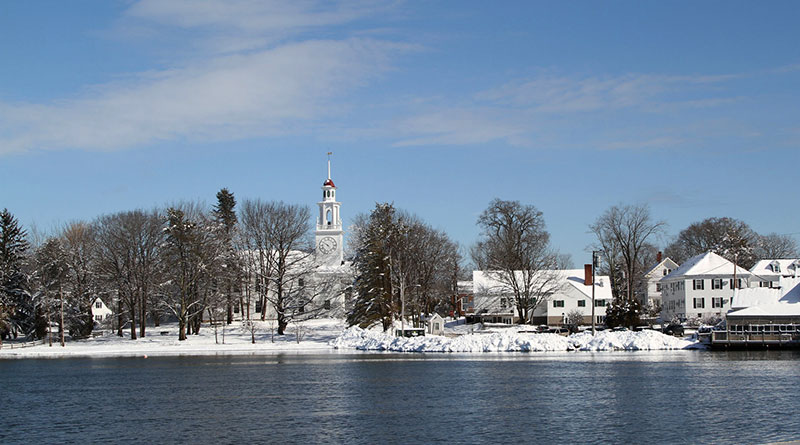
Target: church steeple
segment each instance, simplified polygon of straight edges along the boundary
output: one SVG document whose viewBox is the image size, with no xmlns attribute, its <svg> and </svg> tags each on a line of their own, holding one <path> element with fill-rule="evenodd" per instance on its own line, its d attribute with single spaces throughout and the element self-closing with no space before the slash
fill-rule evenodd
<svg viewBox="0 0 800 445">
<path fill-rule="evenodd" d="M 316 233 L 316 253 L 319 260 L 332 265 L 336 265 L 341 264 L 343 257 L 343 235 L 342 224 L 340 216 L 340 208 L 341 204 L 336 199 L 336 193 L 337 189 L 331 178 L 331 167 L 330 158 L 331 152 L 328 152 L 328 175 L 322 187 L 323 195 L 322 201 L 318 202 L 319 212 L 317 218 Z"/>
</svg>

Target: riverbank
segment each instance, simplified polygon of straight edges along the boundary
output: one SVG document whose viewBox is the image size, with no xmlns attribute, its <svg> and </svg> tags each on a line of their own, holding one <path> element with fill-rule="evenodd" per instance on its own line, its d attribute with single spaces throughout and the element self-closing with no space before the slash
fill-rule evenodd
<svg viewBox="0 0 800 445">
<path fill-rule="evenodd" d="M 238 322 L 224 328 L 202 327 L 199 335 L 191 335 L 184 341 L 178 341 L 177 325 L 171 324 L 149 329 L 146 337 L 132 340 L 109 333 L 103 336 L 82 340 L 70 341 L 62 348 L 58 342 L 22 347 L 6 343 L 0 351 L 0 359 L 91 357 L 136 357 L 229 355 L 233 356 L 268 355 L 283 353 L 323 353 L 355 351 L 421 352 L 432 353 L 538 352 L 672 350 L 700 348 L 697 342 L 665 335 L 654 331 L 630 332 L 603 331 L 594 336 L 587 332 L 572 335 L 567 337 L 555 334 L 538 334 L 523 332 L 517 327 L 479 330 L 480 326 L 450 324 L 445 336 L 431 336 L 411 338 L 398 338 L 382 332 L 379 328 L 367 330 L 356 327 L 348 328 L 343 320 L 321 319 L 308 321 L 298 325 L 290 325 L 285 335 L 279 336 L 274 331 L 274 326 L 268 322 L 254 322 L 254 331 Z"/>
</svg>

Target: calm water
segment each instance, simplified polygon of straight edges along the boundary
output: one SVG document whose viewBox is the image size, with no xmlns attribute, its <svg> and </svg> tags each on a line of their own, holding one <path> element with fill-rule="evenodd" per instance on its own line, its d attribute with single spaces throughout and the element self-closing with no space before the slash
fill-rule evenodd
<svg viewBox="0 0 800 445">
<path fill-rule="evenodd" d="M 465 443 L 760 443 L 800 438 L 800 355 L 796 352 L 674 352 L 666 353 L 604 353 L 476 355 L 401 355 L 397 354 L 325 355 L 285 355 L 268 357 L 22 360 L 0 361 L 0 443 L 94 442 L 99 443 L 421 443 L 442 442 Z"/>
</svg>

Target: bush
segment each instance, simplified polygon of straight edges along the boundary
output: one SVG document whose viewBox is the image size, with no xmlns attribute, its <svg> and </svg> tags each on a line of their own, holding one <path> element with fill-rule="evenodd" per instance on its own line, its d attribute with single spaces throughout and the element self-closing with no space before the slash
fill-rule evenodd
<svg viewBox="0 0 800 445">
<path fill-rule="evenodd" d="M 606 310 L 605 325 L 610 328 L 619 327 L 628 327 L 632 328 L 641 324 L 642 307 L 638 300 L 634 299 L 629 300 L 624 298 L 615 298 Z"/>
</svg>

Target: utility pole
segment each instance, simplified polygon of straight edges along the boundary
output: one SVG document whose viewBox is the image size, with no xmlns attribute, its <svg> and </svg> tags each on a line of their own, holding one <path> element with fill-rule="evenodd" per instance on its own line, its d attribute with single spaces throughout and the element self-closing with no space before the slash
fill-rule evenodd
<svg viewBox="0 0 800 445">
<path fill-rule="evenodd" d="M 598 262 L 598 251 L 592 251 L 592 308 L 591 312 L 592 324 L 592 335 L 594 336 L 596 333 L 596 328 L 595 305 L 595 283 L 596 269 Z"/>
<path fill-rule="evenodd" d="M 65 335 L 64 330 L 65 332 L 64 319 L 64 302 L 63 289 L 61 283 L 59 283 L 60 307 L 60 338 L 61 346 L 65 348 Z"/>
</svg>

